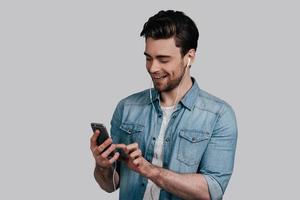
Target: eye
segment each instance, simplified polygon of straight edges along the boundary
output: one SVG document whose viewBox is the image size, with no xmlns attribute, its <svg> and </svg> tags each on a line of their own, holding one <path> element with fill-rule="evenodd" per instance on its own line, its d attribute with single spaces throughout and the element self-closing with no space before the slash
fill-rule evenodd
<svg viewBox="0 0 300 200">
<path fill-rule="evenodd" d="M 165 63 L 164 64 L 169 62 L 169 60 L 160 60 L 161 63 Z"/>
</svg>

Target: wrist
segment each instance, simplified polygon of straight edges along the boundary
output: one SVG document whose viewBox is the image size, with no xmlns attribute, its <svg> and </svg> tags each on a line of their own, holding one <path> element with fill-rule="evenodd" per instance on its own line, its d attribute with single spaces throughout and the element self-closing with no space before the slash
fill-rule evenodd
<svg viewBox="0 0 300 200">
<path fill-rule="evenodd" d="M 151 180 L 157 179 L 158 176 L 159 178 L 160 172 L 160 168 L 154 165 L 150 164 L 149 167 L 148 173 L 146 175 L 147 178 Z"/>
<path fill-rule="evenodd" d="M 95 170 L 101 172 L 101 173 L 106 172 L 108 171 L 109 167 L 107 168 L 108 167 L 103 167 L 99 165 L 96 163 L 95 168 Z"/>
</svg>

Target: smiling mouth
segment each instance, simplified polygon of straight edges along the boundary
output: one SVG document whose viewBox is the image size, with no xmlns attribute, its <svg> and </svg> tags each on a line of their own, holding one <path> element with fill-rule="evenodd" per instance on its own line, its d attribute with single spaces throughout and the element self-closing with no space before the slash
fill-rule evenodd
<svg viewBox="0 0 300 200">
<path fill-rule="evenodd" d="M 166 75 L 162 75 L 164 76 L 153 76 L 151 77 L 155 80 L 161 80 L 165 78 L 166 77 L 168 76 Z"/>
</svg>

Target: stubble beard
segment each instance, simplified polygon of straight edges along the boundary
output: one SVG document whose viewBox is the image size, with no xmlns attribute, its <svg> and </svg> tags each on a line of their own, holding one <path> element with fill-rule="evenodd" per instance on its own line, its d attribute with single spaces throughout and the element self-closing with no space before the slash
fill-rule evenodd
<svg viewBox="0 0 300 200">
<path fill-rule="evenodd" d="M 173 90 L 178 87 L 180 83 L 184 77 L 185 73 L 185 69 L 183 69 L 183 70 L 180 75 L 180 76 L 176 78 L 173 80 L 168 80 L 166 84 L 165 84 L 160 87 L 153 82 L 154 84 L 155 89 L 159 92 L 169 92 Z"/>
</svg>

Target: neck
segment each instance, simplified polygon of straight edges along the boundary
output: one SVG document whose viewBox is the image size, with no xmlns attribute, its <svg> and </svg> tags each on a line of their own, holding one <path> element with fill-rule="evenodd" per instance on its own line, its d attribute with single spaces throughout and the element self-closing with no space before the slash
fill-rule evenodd
<svg viewBox="0 0 300 200">
<path fill-rule="evenodd" d="M 190 76 L 188 75 L 189 76 L 185 76 L 182 81 L 178 86 L 170 91 L 166 92 L 161 92 L 160 96 L 161 98 L 161 105 L 166 107 L 171 106 L 172 106 L 178 102 L 179 102 L 186 93 L 192 86 L 192 80 Z M 179 88 L 179 92 L 178 90 Z"/>
</svg>

